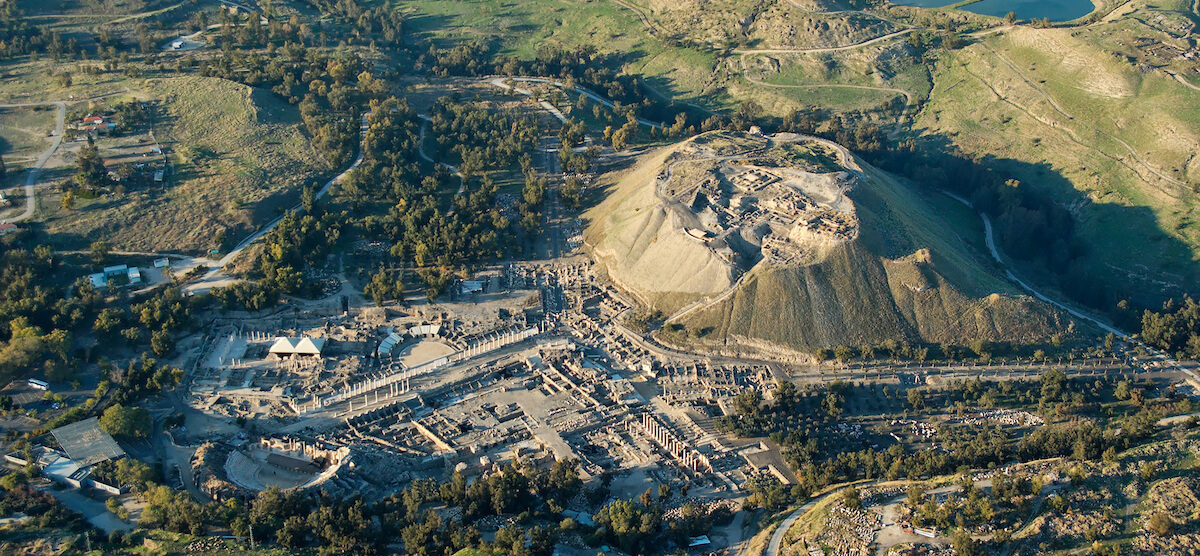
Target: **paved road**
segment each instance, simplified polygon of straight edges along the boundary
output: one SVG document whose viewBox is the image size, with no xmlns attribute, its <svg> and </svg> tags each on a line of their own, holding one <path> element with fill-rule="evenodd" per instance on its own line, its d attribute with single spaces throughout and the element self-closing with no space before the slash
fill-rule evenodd
<svg viewBox="0 0 1200 556">
<path fill-rule="evenodd" d="M 1200 377 L 1193 370 L 1183 367 L 1173 358 L 1167 354 L 1132 337 L 1128 334 L 1094 317 L 1047 296 L 1043 294 L 1015 275 L 1004 261 L 995 243 L 992 224 L 989 217 L 981 211 L 976 211 L 984 223 L 986 244 L 993 258 L 1004 267 L 1007 277 L 1041 301 L 1051 304 L 1079 319 L 1090 322 L 1103 330 L 1137 345 L 1145 349 L 1168 366 L 1184 373 L 1193 380 L 1200 384 Z M 950 192 L 942 191 L 948 196 L 964 204 L 973 210 L 973 205 L 967 200 Z"/>
<path fill-rule="evenodd" d="M 57 107 L 56 122 L 52 141 L 50 147 L 41 154 L 29 171 L 24 188 L 26 200 L 26 208 L 20 215 L 0 221 L 0 223 L 7 223 L 23 221 L 33 216 L 36 208 L 35 186 L 38 175 L 42 169 L 61 144 L 64 131 L 66 110 L 66 102 L 58 101 L 9 104 L 0 104 L 0 108 L 16 108 L 52 105 Z"/>
<path fill-rule="evenodd" d="M 132 524 L 124 522 L 108 510 L 104 504 L 86 496 L 75 490 L 58 490 L 54 488 L 39 488 L 43 491 L 52 495 L 68 508 L 80 514 L 92 525 L 108 533 L 116 530 L 127 531 L 135 528 Z"/>
<path fill-rule="evenodd" d="M 810 500 L 791 513 L 774 531 L 766 549 L 763 553 L 763 556 L 778 556 L 783 539 L 786 533 L 803 514 L 827 497 L 839 492 L 844 488 L 850 486 L 857 488 L 868 487 L 877 481 L 866 482 L 846 484 L 831 487 L 829 491 L 824 494 Z"/>
</svg>

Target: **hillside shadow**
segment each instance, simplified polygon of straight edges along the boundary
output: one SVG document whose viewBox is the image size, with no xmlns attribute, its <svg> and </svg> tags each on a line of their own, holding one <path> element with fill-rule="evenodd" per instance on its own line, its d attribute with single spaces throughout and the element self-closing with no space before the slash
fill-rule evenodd
<svg viewBox="0 0 1200 556">
<path fill-rule="evenodd" d="M 1047 162 L 1027 162 L 992 153 L 972 159 L 956 154 L 957 148 L 948 136 L 934 134 L 919 136 L 915 143 L 917 158 L 871 161 L 881 168 L 904 177 L 908 181 L 933 190 L 946 189 L 971 200 L 975 193 L 970 182 L 977 175 L 990 174 L 1002 180 L 1015 179 L 1034 194 L 1043 196 L 1071 218 L 1074 241 L 1066 252 L 1036 244 L 1028 248 L 1035 256 L 1020 257 L 1019 252 L 1030 242 L 1053 241 L 1056 237 L 1043 238 L 1018 225 L 1020 218 L 998 214 L 995 209 L 989 210 L 994 224 L 996 244 L 1008 261 L 1014 263 L 1019 277 L 1035 286 L 1057 289 L 1071 300 L 1111 315 L 1117 314 L 1116 303 L 1124 298 L 1137 306 L 1156 309 L 1167 299 L 1200 294 L 1200 263 L 1192 259 L 1192 248 L 1180 238 L 1159 231 L 1162 227 L 1158 218 L 1149 207 L 1096 202 Z M 1150 259 L 1143 257 L 1144 248 L 1110 242 L 1098 243 L 1095 235 L 1086 235 L 1080 214 L 1087 218 L 1089 227 L 1117 227 L 1121 230 L 1149 231 L 1156 251 L 1169 263 L 1166 268 L 1152 268 Z M 1125 269 L 1111 268 L 1098 254 L 1120 253 L 1119 259 L 1131 261 Z M 923 163 L 936 169 L 932 172 L 914 168 Z"/>
</svg>

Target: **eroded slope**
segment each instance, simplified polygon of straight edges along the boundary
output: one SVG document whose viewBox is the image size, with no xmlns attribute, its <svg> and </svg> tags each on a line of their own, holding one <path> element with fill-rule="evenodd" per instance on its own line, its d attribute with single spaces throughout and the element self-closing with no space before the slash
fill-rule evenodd
<svg viewBox="0 0 1200 556">
<path fill-rule="evenodd" d="M 778 353 L 841 344 L 862 345 L 893 339 L 964 344 L 973 341 L 1036 341 L 1067 327 L 1057 312 L 1022 295 L 994 275 L 992 269 L 919 199 L 889 176 L 858 162 L 836 144 L 785 134 L 766 137 L 744 134 L 709 133 L 653 154 L 617 181 L 608 200 L 592 211 L 587 243 L 615 283 L 689 331 L 688 340 L 723 349 L 754 348 Z"/>
</svg>

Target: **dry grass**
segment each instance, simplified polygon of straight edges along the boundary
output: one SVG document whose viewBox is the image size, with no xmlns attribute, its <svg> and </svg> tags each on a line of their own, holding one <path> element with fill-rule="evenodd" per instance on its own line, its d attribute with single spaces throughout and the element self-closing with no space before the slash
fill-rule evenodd
<svg viewBox="0 0 1200 556">
<path fill-rule="evenodd" d="M 133 250 L 197 252 L 235 242 L 297 202 L 300 189 L 307 183 L 316 183 L 329 169 L 300 130 L 297 110 L 265 92 L 214 78 L 183 77 L 147 80 L 138 86 L 147 94 L 162 101 L 166 115 L 155 136 L 171 154 L 175 177 L 165 193 L 150 195 L 135 193 L 73 211 L 53 210 L 47 219 L 48 230 L 64 245 L 84 245 L 95 239 L 107 238 L 114 247 Z"/>
<path fill-rule="evenodd" d="M 36 110 L 32 108 L 0 109 L 0 154 L 6 165 L 9 175 L 0 182 L 0 187 L 11 187 L 21 183 L 21 169 L 33 164 L 41 153 L 50 145 L 51 138 L 47 135 L 54 127 L 55 112 L 51 106 L 51 110 Z"/>
</svg>

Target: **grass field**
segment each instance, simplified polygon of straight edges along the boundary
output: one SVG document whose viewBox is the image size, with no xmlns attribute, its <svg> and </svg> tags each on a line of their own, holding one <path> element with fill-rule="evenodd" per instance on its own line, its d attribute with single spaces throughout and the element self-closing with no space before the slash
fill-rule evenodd
<svg viewBox="0 0 1200 556">
<path fill-rule="evenodd" d="M 1092 245 L 1090 256 L 1100 269 L 1150 295 L 1178 295 L 1194 285 L 1200 253 L 1200 229 L 1196 222 L 1197 197 L 1194 188 L 1200 185 L 1200 163 L 1194 156 L 1200 144 L 1200 92 L 1187 88 L 1161 72 L 1145 72 L 1104 52 L 1091 41 L 1107 35 L 1104 24 L 1081 31 L 1019 29 L 958 51 L 937 66 L 933 95 L 915 124 L 930 145 L 954 147 L 972 155 L 986 157 L 1024 183 L 1045 191 L 1075 214 L 1083 235 Z"/>
<path fill-rule="evenodd" d="M 116 249 L 199 252 L 234 242 L 296 203 L 303 185 L 318 182 L 331 171 L 301 131 L 297 110 L 264 91 L 213 78 L 181 77 L 138 81 L 130 84 L 163 104 L 165 115 L 156 127 L 156 138 L 170 154 L 174 177 L 164 193 L 132 192 L 65 212 L 53 198 L 44 202 L 46 226 L 60 246 L 77 248 L 106 237 Z"/>
<path fill-rule="evenodd" d="M 502 52 L 528 59 L 544 44 L 569 48 L 578 45 L 593 45 L 602 53 L 618 53 L 627 65 L 627 71 L 644 76 L 657 89 L 667 95 L 703 103 L 709 101 L 701 95 L 716 59 L 709 53 L 669 45 L 651 35 L 633 12 L 610 0 L 544 0 L 522 3 L 493 0 L 400 0 L 391 5 L 410 14 L 406 29 L 443 46 L 468 41 L 479 41 L 497 46 Z"/>
<path fill-rule="evenodd" d="M 0 156 L 4 159 L 8 172 L 8 176 L 0 180 L 0 188 L 6 188 L 21 184 L 21 169 L 33 164 L 37 158 L 50 144 L 51 138 L 46 135 L 54 128 L 55 112 L 51 106 L 49 111 L 30 108 L 0 109 Z"/>
</svg>

